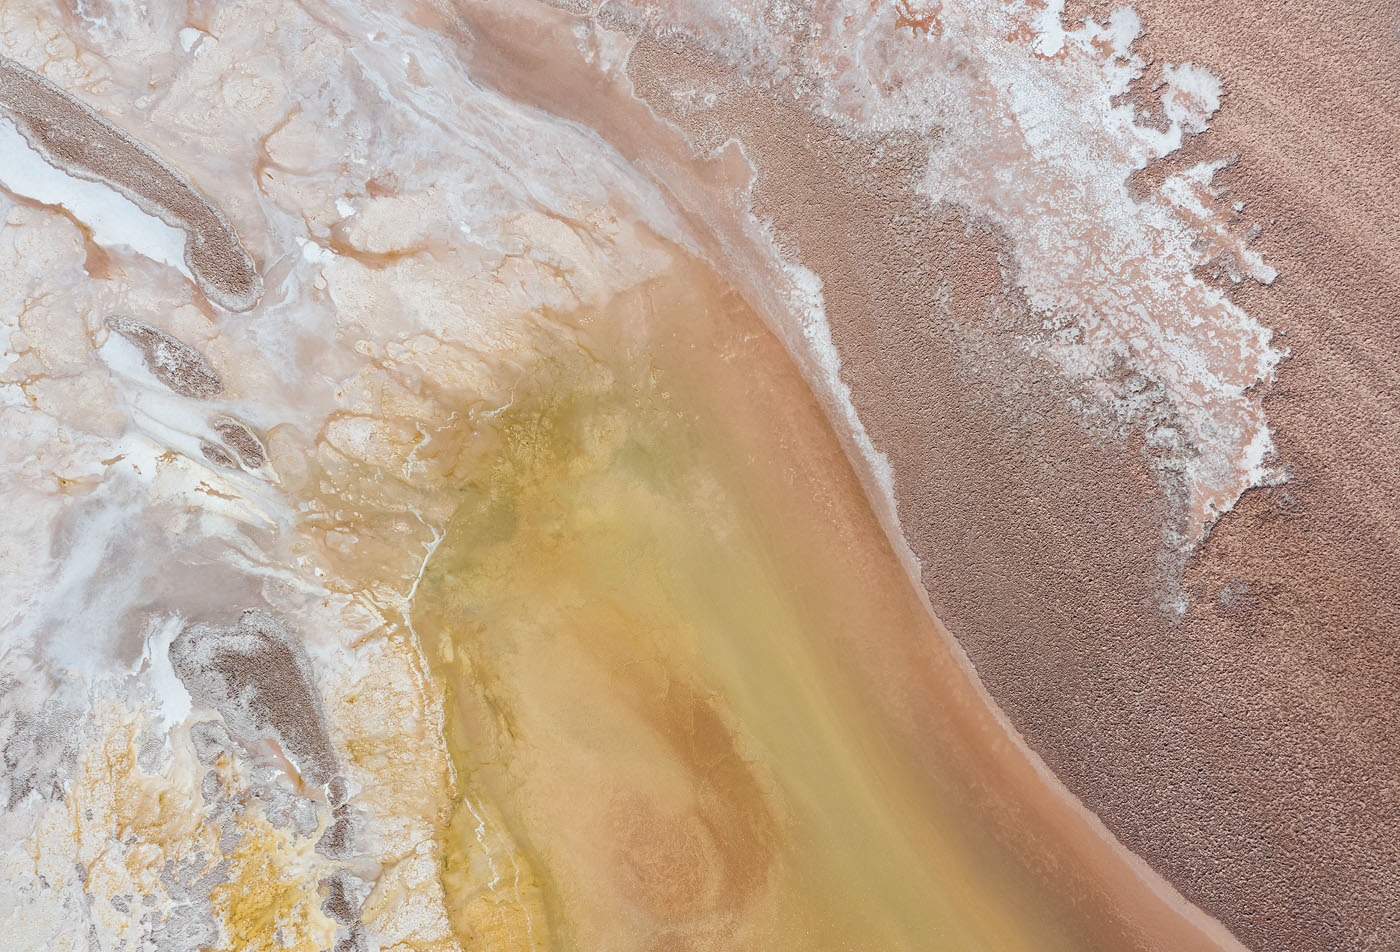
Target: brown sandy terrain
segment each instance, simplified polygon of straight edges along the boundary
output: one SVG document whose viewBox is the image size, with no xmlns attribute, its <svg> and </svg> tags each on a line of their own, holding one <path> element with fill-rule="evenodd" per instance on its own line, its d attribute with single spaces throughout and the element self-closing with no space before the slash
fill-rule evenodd
<svg viewBox="0 0 1400 952">
<path fill-rule="evenodd" d="M 1190 692 L 1163 691 L 1152 720 L 1190 739 L 1190 747 L 1161 758 L 1162 807 L 1203 846 L 1186 851 L 1151 805 L 1094 783 L 1143 853 L 1260 949 L 1394 949 L 1400 941 L 1400 739 L 1396 732 L 1400 566 L 1400 470 L 1391 450 L 1400 444 L 1400 378 L 1393 360 L 1400 351 L 1400 271 L 1393 252 L 1400 242 L 1400 210 L 1393 187 L 1400 181 L 1400 3 L 1361 4 L 1139 3 L 1147 30 L 1141 49 L 1150 57 L 1210 63 L 1230 92 L 1223 110 L 1195 150 L 1209 157 L 1239 156 L 1221 179 L 1262 228 L 1261 247 L 1282 275 L 1272 288 L 1242 287 L 1238 300 L 1264 324 L 1281 331 L 1293 355 L 1266 403 L 1280 454 L 1295 478 L 1279 490 L 1249 494 L 1220 526 L 1187 572 L 1194 603 L 1186 625 L 1169 640 L 1132 642 L 1136 650 L 1114 664 L 1162 670 L 1149 684 L 1191 683 Z M 1059 742 L 1060 758 L 1071 762 L 1084 747 Z"/>
<path fill-rule="evenodd" d="M 756 208 L 823 280 L 826 310 L 858 409 L 875 442 L 894 462 L 901 518 L 937 613 L 966 649 L 989 689 L 1036 751 L 1115 834 L 1254 949 L 1392 949 L 1400 939 L 1400 753 L 1393 722 L 1400 661 L 1396 652 L 1397 469 L 1387 452 L 1400 435 L 1394 370 L 1397 267 L 1386 255 L 1400 236 L 1382 184 L 1396 181 L 1397 4 L 1353 8 L 1341 18 L 1315 4 L 1288 7 L 1142 4 L 1147 55 L 1200 62 L 1221 72 L 1228 94 L 1222 114 L 1173 164 L 1238 154 L 1240 161 L 1220 179 L 1263 230 L 1260 248 L 1282 274 L 1272 287 L 1240 286 L 1237 299 L 1293 351 L 1267 404 L 1290 483 L 1246 495 L 1185 569 L 1190 608 L 1179 623 L 1162 613 L 1161 527 L 1169 514 L 1135 441 L 1087 433 L 1050 370 L 956 343 L 968 325 L 1016 327 L 1028 313 L 1006 282 L 1012 251 L 998 236 L 924 203 L 911 189 L 918 164 L 896 147 L 879 158 L 752 91 L 731 87 L 714 110 L 676 120 L 702 145 L 738 135 L 757 168 Z M 640 95 L 665 116 L 673 89 L 708 67 L 686 51 L 642 41 L 628 69 Z M 581 94 L 540 91 L 543 104 L 578 117 Z M 637 132 L 594 124 L 625 151 L 646 152 Z"/>
<path fill-rule="evenodd" d="M 175 393 L 197 399 L 209 399 L 223 392 L 223 382 L 203 354 L 163 330 L 128 316 L 109 315 L 105 323 L 113 331 L 129 341 L 141 351 L 144 363 L 153 375 Z"/>
<path fill-rule="evenodd" d="M 1399 666 L 1395 648 L 1396 519 L 1390 499 L 1397 469 L 1375 449 L 1397 443 L 1394 374 L 1380 361 L 1396 349 L 1395 330 L 1378 319 L 1397 292 L 1394 265 L 1379 256 L 1375 239 L 1396 236 L 1394 212 L 1383 210 L 1378 182 L 1396 179 L 1392 131 L 1361 118 L 1380 97 L 1337 76 L 1333 85 L 1361 102 L 1328 102 L 1325 82 L 1297 84 L 1302 104 L 1283 111 L 1275 71 L 1291 51 L 1313 48 L 1303 30 L 1250 57 L 1257 75 L 1224 74 L 1235 95 L 1201 156 L 1242 155 L 1231 180 L 1253 217 L 1266 223 L 1266 250 L 1284 276 L 1275 288 L 1243 290 L 1241 303 L 1285 336 L 1295 356 L 1269 403 L 1282 454 L 1296 476 L 1286 488 L 1250 494 L 1215 533 L 1186 576 L 1193 608 L 1178 627 L 1156 609 L 1159 504 L 1134 444 L 1106 445 L 1084 433 L 1054 387 L 996 378 L 957 352 L 951 330 L 931 322 L 939 280 L 955 279 L 950 320 L 972 319 L 1005 300 L 994 236 L 967 234 L 957 217 L 926 212 L 941 228 L 908 217 L 899 174 L 873 175 L 847 163 L 852 189 L 834 189 L 826 170 L 840 162 L 795 116 L 753 126 L 745 141 L 759 153 L 760 203 L 824 279 L 828 311 L 858 407 L 875 441 L 895 462 L 903 523 L 939 615 L 963 643 L 992 693 L 1047 762 L 1121 838 L 1255 948 L 1316 949 L 1391 948 L 1400 937 L 1400 754 L 1391 721 Z M 1180 43 L 1162 55 L 1218 63 L 1222 58 Z M 1319 121 L 1312 133 L 1294 117 L 1358 116 L 1354 128 Z M 642 57 L 636 72 L 661 71 L 660 57 Z M 1315 68 L 1295 52 L 1295 69 L 1311 78 Z"/>
<path fill-rule="evenodd" d="M 186 233 L 185 261 L 201 290 L 213 302 L 233 312 L 247 311 L 256 305 L 262 293 L 262 279 L 227 218 L 193 188 L 189 181 L 149 151 L 70 94 L 15 61 L 0 56 L 0 110 L 15 121 L 22 134 L 49 162 L 76 176 L 109 184 L 148 213 Z"/>
</svg>

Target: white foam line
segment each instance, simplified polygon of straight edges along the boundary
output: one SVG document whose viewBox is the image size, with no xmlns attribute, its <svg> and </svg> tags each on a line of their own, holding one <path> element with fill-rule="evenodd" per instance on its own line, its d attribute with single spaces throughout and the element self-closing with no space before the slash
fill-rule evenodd
<svg viewBox="0 0 1400 952">
<path fill-rule="evenodd" d="M 445 538 L 445 529 L 440 529 L 429 524 L 417 509 L 410 509 L 414 516 L 431 532 L 433 537 L 431 542 L 423 543 L 426 553 L 408 591 L 404 596 L 404 604 L 401 610 L 405 621 L 406 626 L 417 642 L 418 636 L 411 619 L 411 608 L 413 600 L 420 585 L 430 561 Z"/>
<path fill-rule="evenodd" d="M 535 943 L 533 931 L 533 921 L 520 893 L 520 869 L 515 860 L 513 852 L 507 854 L 514 871 L 513 892 L 517 903 L 525 918 L 528 947 L 532 951 L 535 947 Z"/>
</svg>

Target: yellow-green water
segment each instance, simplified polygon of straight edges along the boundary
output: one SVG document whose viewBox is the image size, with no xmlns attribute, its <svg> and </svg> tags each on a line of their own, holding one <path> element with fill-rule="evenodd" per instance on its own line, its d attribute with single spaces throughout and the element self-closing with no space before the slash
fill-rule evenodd
<svg viewBox="0 0 1400 952">
<path fill-rule="evenodd" d="M 843 467 L 835 443 L 793 379 L 755 380 L 772 362 L 773 343 L 756 338 L 723 303 L 708 308 L 653 288 L 552 342 L 508 407 L 476 426 L 472 469 L 445 537 L 430 561 L 412 609 L 419 636 L 447 696 L 447 737 L 461 792 L 444 878 L 450 904 L 476 904 L 459 918 L 459 933 L 501 948 L 684 950 L 717 949 L 1053 949 L 1074 947 L 1061 915 L 980 828 L 977 808 L 956 777 L 926 779 L 934 749 L 915 770 L 888 732 L 883 708 L 901 700 L 871 693 L 871 655 L 904 642 L 922 610 Z M 471 852 L 495 824 L 496 866 L 511 862 L 510 890 L 498 885 L 486 927 Z M 677 324 L 668 307 L 715 326 Z M 966 754 L 949 744 L 947 771 Z"/>
</svg>

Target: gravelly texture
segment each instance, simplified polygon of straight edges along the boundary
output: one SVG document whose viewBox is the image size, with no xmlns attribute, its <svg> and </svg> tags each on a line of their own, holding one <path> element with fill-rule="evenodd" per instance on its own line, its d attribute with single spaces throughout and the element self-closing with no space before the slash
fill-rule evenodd
<svg viewBox="0 0 1400 952">
<path fill-rule="evenodd" d="M 327 731 L 320 696 L 315 687 L 305 650 L 277 619 L 263 611 L 251 610 L 244 612 L 235 626 L 224 628 L 202 624 L 186 627 L 172 642 L 169 655 L 176 674 L 196 701 L 219 712 L 232 734 L 249 746 L 265 739 L 275 740 L 307 781 L 320 786 L 330 781 L 337 759 Z"/>
<path fill-rule="evenodd" d="M 147 369 L 168 388 L 180 395 L 198 399 L 208 399 L 223 392 L 222 380 L 200 351 L 157 327 L 124 315 L 111 315 L 106 320 L 107 326 L 140 349 Z"/>
<path fill-rule="evenodd" d="M 243 423 L 227 418 L 220 418 L 212 422 L 212 427 L 224 444 L 235 452 L 243 465 L 250 469 L 260 469 L 266 462 L 266 451 L 257 436 Z"/>
</svg>

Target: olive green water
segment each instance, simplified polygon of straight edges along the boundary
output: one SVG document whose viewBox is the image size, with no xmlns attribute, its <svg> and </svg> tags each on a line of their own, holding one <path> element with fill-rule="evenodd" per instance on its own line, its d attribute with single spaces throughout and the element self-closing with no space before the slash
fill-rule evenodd
<svg viewBox="0 0 1400 952">
<path fill-rule="evenodd" d="M 412 609 L 416 627 L 447 696 L 447 738 L 465 801 L 450 835 L 467 839 L 489 803 L 503 841 L 515 845 L 516 890 L 495 907 L 503 922 L 515 902 L 528 925 L 492 924 L 493 947 L 667 950 L 731 949 L 996 950 L 1070 948 L 1063 922 L 1042 896 L 977 834 L 975 807 L 913 781 L 883 731 L 879 700 L 865 695 L 848 628 L 900 624 L 917 607 L 893 556 L 840 526 L 849 518 L 874 522 L 848 495 L 812 496 L 810 467 L 830 462 L 797 456 L 788 441 L 809 416 L 744 405 L 741 337 L 632 335 L 618 317 L 556 342 L 509 407 L 479 425 L 471 439 L 476 461 L 446 535 L 431 560 Z M 473 884 L 469 859 L 450 852 L 445 876 L 450 905 Z M 486 934 L 465 916 L 458 928 L 468 940 Z M 656 301 L 633 304 L 650 314 Z"/>
</svg>

